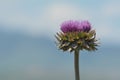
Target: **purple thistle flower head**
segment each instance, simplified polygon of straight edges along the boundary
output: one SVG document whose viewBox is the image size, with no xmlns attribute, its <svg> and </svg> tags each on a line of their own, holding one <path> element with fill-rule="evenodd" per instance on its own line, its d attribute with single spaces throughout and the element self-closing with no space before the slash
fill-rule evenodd
<svg viewBox="0 0 120 80">
<path fill-rule="evenodd" d="M 70 21 L 66 21 L 61 24 L 61 28 L 62 32 L 66 33 L 69 32 L 81 32 L 79 31 L 89 32 L 91 29 L 91 24 L 87 21 L 78 21 L 68 20 Z"/>
</svg>

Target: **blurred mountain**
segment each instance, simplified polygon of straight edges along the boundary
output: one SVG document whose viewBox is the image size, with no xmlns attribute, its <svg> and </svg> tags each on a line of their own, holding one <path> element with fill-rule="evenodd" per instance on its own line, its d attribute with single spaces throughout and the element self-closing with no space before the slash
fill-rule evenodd
<svg viewBox="0 0 120 80">
<path fill-rule="evenodd" d="M 55 39 L 52 40 L 44 36 L 35 37 L 26 35 L 18 32 L 8 32 L 0 31 L 0 74 L 1 80 L 21 80 L 19 79 L 26 80 L 39 80 L 37 79 L 45 80 L 49 80 L 47 79 L 54 80 L 72 80 L 74 79 L 73 56 L 72 54 L 68 54 L 68 52 L 66 52 L 58 51 L 58 50 L 55 44 Z M 93 52 L 81 51 L 80 58 L 80 63 L 81 71 L 84 79 L 86 76 L 83 76 L 89 74 L 92 70 L 94 73 L 92 74 L 95 74 L 99 71 L 98 75 L 101 74 L 108 72 L 112 67 L 112 72 L 120 67 L 119 61 L 120 59 L 119 60 L 120 53 L 119 55 L 120 49 L 120 45 L 118 44 L 111 43 L 111 44 L 102 43 L 101 42 L 100 47 L 98 47 L 98 51 Z M 87 76 L 90 77 L 94 75 L 92 75 L 91 76 Z M 70 75 L 71 77 L 68 76 Z"/>
</svg>

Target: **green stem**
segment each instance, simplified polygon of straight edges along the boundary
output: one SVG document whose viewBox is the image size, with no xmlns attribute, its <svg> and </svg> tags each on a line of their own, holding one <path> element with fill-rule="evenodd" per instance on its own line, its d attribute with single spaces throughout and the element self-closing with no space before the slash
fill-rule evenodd
<svg viewBox="0 0 120 80">
<path fill-rule="evenodd" d="M 74 62 L 75 74 L 75 80 L 80 80 L 79 71 L 79 50 L 75 50 L 74 57 Z"/>
</svg>

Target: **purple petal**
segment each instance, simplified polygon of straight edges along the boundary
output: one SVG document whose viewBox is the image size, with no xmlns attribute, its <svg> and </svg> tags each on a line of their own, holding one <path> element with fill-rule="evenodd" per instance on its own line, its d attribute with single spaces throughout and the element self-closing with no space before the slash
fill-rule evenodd
<svg viewBox="0 0 120 80">
<path fill-rule="evenodd" d="M 87 21 L 78 21 L 68 20 L 70 21 L 66 21 L 61 24 L 61 28 L 62 32 L 66 33 L 69 32 L 77 32 L 82 31 L 87 32 L 91 30 L 91 24 Z"/>
</svg>

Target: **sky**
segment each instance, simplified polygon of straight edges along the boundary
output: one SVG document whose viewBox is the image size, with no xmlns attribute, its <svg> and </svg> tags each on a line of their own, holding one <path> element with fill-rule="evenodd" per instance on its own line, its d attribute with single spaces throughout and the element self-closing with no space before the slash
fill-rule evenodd
<svg viewBox="0 0 120 80">
<path fill-rule="evenodd" d="M 3 80 L 49 80 L 74 80 L 74 74 L 73 55 L 68 52 L 63 52 L 57 49 L 56 45 L 55 44 L 55 39 L 54 34 L 55 36 L 56 32 L 60 32 L 60 25 L 63 21 L 70 20 L 88 20 L 92 25 L 92 29 L 95 29 L 97 33 L 97 37 L 100 41 L 100 47 L 98 47 L 98 51 L 93 52 L 81 51 L 80 56 L 80 71 L 81 79 L 84 80 L 89 80 L 87 79 L 94 80 L 120 80 L 120 69 L 119 71 L 120 63 L 119 53 L 120 51 L 120 35 L 119 37 L 120 29 L 120 14 L 120 8 L 119 10 L 120 4 L 119 6 L 120 2 L 119 0 L 0 0 L 0 37 L 1 35 L 0 42 L 0 79 Z"/>
</svg>

